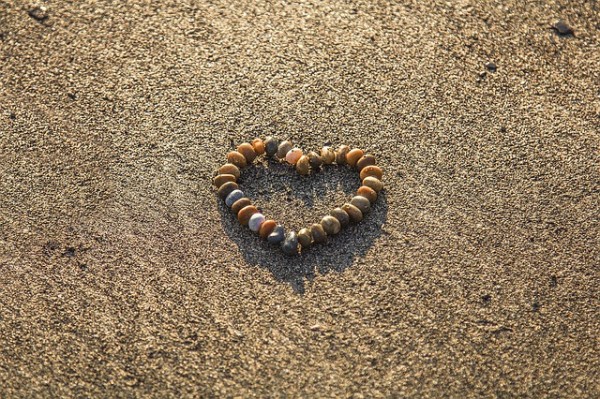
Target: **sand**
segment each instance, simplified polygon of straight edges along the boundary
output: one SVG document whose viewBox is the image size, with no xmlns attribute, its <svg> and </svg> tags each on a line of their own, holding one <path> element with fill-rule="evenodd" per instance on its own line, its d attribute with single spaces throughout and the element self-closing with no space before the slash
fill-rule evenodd
<svg viewBox="0 0 600 399">
<path fill-rule="evenodd" d="M 600 361 L 599 271 L 600 157 L 600 7 L 597 1 L 395 2 L 132 1 L 126 2 L 4 0 L 0 8 L 0 397 L 552 397 L 598 397 Z M 241 227 L 217 198 L 209 181 L 233 144 L 269 135 L 288 138 L 308 151 L 328 143 L 362 148 L 376 155 L 385 171 L 386 190 L 365 222 L 348 229 L 327 244 L 290 260 Z M 360 183 L 354 172 L 333 166 L 310 178 L 303 178 L 281 165 L 263 163 L 244 172 L 241 183 L 264 212 L 294 229 L 310 224 L 347 199 Z M 575 32 L 563 37 L 550 27 L 563 18 Z"/>
</svg>

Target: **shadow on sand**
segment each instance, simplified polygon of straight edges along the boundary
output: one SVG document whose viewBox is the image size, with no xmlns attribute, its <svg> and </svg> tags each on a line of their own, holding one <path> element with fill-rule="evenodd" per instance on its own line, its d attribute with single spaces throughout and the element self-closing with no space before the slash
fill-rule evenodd
<svg viewBox="0 0 600 399">
<path fill-rule="evenodd" d="M 376 238 L 381 235 L 381 227 L 386 221 L 388 207 L 384 188 L 371 210 L 362 222 L 347 227 L 337 235 L 329 238 L 327 243 L 316 245 L 305 250 L 299 256 L 285 256 L 278 246 L 274 246 L 261 239 L 247 228 L 240 226 L 236 217 L 222 201 L 218 200 L 218 206 L 224 231 L 239 248 L 247 263 L 269 269 L 276 279 L 290 283 L 296 292 L 303 293 L 305 280 L 314 278 L 316 271 L 322 274 L 332 271 L 342 272 L 353 263 L 354 258 L 364 256 Z M 267 203 L 272 200 L 277 201 L 301 202 L 306 206 L 305 219 L 310 220 L 310 216 L 315 216 L 311 221 L 303 224 L 297 220 L 292 221 L 281 218 L 287 232 L 292 224 L 309 225 L 320 220 L 313 210 L 315 202 L 329 196 L 345 197 L 347 202 L 354 194 L 361 183 L 356 172 L 346 167 L 328 166 L 323 170 L 309 177 L 300 176 L 287 165 L 272 161 L 268 163 L 244 170 L 239 182 L 246 195 L 257 203 Z"/>
</svg>

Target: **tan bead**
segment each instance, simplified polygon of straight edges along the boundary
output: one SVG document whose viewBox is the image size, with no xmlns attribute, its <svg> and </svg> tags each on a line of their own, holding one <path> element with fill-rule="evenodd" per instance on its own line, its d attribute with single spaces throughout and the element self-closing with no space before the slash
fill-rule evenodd
<svg viewBox="0 0 600 399">
<path fill-rule="evenodd" d="M 363 215 L 367 214 L 370 211 L 371 207 L 370 201 L 366 198 L 362 196 L 356 195 L 358 196 L 354 196 L 351 200 L 350 203 L 355 206 L 360 210 Z"/>
<path fill-rule="evenodd" d="M 327 235 L 321 224 L 313 224 L 310 228 L 311 233 L 313 240 L 314 243 L 322 243 L 327 241 Z"/>
<path fill-rule="evenodd" d="M 227 154 L 227 159 L 229 163 L 233 164 L 239 168 L 243 168 L 247 165 L 247 161 L 244 155 L 236 151 L 232 151 Z"/>
<path fill-rule="evenodd" d="M 360 171 L 365 167 L 370 165 L 374 165 L 376 164 L 376 160 L 374 156 L 369 154 L 366 154 L 357 161 L 356 166 L 359 171 Z"/>
<path fill-rule="evenodd" d="M 239 188 L 237 183 L 233 182 L 226 182 L 220 186 L 218 190 L 218 194 L 221 198 L 225 198 L 233 191 L 238 189 Z"/>
<path fill-rule="evenodd" d="M 349 146 L 345 145 L 341 145 L 335 153 L 335 160 L 338 165 L 344 165 L 347 163 L 346 158 L 347 155 L 350 150 Z"/>
<path fill-rule="evenodd" d="M 304 175 L 308 175 L 310 171 L 310 167 L 309 158 L 307 155 L 303 155 L 298 161 L 296 164 L 296 169 L 299 174 Z"/>
<path fill-rule="evenodd" d="M 382 180 L 383 172 L 381 168 L 375 165 L 370 165 L 363 168 L 360 173 L 360 179 L 363 180 L 367 177 L 370 176 L 377 178 L 378 180 Z"/>
<path fill-rule="evenodd" d="M 276 226 L 278 224 L 273 220 L 266 220 L 261 226 L 259 230 L 259 236 L 264 239 L 266 239 L 272 232 Z"/>
<path fill-rule="evenodd" d="M 334 209 L 330 212 L 331 216 L 335 217 L 340 223 L 342 227 L 344 227 L 348 225 L 350 221 L 350 218 L 348 214 L 342 209 L 338 207 Z"/>
<path fill-rule="evenodd" d="M 248 205 L 240 210 L 237 216 L 240 223 L 245 226 L 249 224 L 248 223 L 253 214 L 257 213 L 259 212 L 257 208 L 253 205 Z"/>
<path fill-rule="evenodd" d="M 265 153 L 265 146 L 263 140 L 262 140 L 259 138 L 255 138 L 251 143 L 254 150 L 257 155 L 261 155 Z"/>
<path fill-rule="evenodd" d="M 342 206 L 342 209 L 349 215 L 352 222 L 356 223 L 360 222 L 363 218 L 363 215 L 361 211 L 355 206 L 349 203 L 347 203 Z"/>
<path fill-rule="evenodd" d="M 233 164 L 229 163 L 222 165 L 218 170 L 218 174 L 227 174 L 234 175 L 237 181 L 238 178 L 239 180 L 240 175 L 240 171 L 238 167 Z"/>
<path fill-rule="evenodd" d="M 326 146 L 322 148 L 321 153 L 321 157 L 324 164 L 332 164 L 335 160 L 336 156 L 335 153 L 331 147 Z"/>
<path fill-rule="evenodd" d="M 295 165 L 298 160 L 303 156 L 303 152 L 301 149 L 297 148 L 293 148 L 287 153 L 285 158 L 287 162 L 291 164 L 291 165 Z"/>
<path fill-rule="evenodd" d="M 243 208 L 247 206 L 252 204 L 250 199 L 246 197 L 244 197 L 234 202 L 234 203 L 231 208 L 232 212 L 237 215 L 240 211 Z"/>
<path fill-rule="evenodd" d="M 332 216 L 326 216 L 321 220 L 321 224 L 327 235 L 334 235 L 339 233 L 341 229 L 341 225 L 339 221 L 339 220 Z"/>
<path fill-rule="evenodd" d="M 302 247 L 302 248 L 306 248 L 310 246 L 312 243 L 312 235 L 310 229 L 306 228 L 304 228 L 299 231 L 297 235 L 298 241 Z"/>
<path fill-rule="evenodd" d="M 346 156 L 346 160 L 348 165 L 352 167 L 355 167 L 359 159 L 364 155 L 364 151 L 360 149 L 351 149 Z"/>
<path fill-rule="evenodd" d="M 292 149 L 292 144 L 291 142 L 286 140 L 286 141 L 281 142 L 278 147 L 276 154 L 276 158 L 280 159 L 284 159 L 289 151 Z"/>
<path fill-rule="evenodd" d="M 213 178 L 213 184 L 218 188 L 220 188 L 224 183 L 229 182 L 236 182 L 236 178 L 234 175 L 228 174 L 220 174 Z"/>
<path fill-rule="evenodd" d="M 237 151 L 242 154 L 245 158 L 248 164 L 252 163 L 255 159 L 256 157 L 256 153 L 254 150 L 253 146 L 249 143 L 242 143 L 237 147 Z"/>
<path fill-rule="evenodd" d="M 383 189 L 383 184 L 380 180 L 375 177 L 371 176 L 367 176 L 369 177 L 364 178 L 362 182 L 363 185 L 369 187 L 378 193 Z"/>
<path fill-rule="evenodd" d="M 368 199 L 370 203 L 374 203 L 376 201 L 377 197 L 377 192 L 373 189 L 371 187 L 364 185 L 366 186 L 362 186 L 357 190 L 357 194 Z"/>
</svg>

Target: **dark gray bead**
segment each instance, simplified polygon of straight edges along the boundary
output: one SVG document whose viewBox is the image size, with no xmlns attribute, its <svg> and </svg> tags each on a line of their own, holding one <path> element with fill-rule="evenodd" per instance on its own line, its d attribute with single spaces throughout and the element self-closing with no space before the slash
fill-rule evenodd
<svg viewBox="0 0 600 399">
<path fill-rule="evenodd" d="M 268 243 L 277 244 L 281 242 L 285 239 L 285 230 L 283 226 L 278 224 L 267 238 Z"/>
<path fill-rule="evenodd" d="M 371 207 L 370 205 L 370 201 L 366 198 L 361 196 L 356 196 L 351 199 L 350 203 L 355 206 L 361 211 L 363 215 L 369 212 Z"/>
<path fill-rule="evenodd" d="M 277 151 L 279 144 L 278 140 L 272 137 L 268 137 L 264 142 L 265 146 L 265 151 L 268 157 L 273 157 Z"/>
<path fill-rule="evenodd" d="M 337 219 L 340 223 L 342 227 L 348 226 L 350 222 L 350 217 L 347 212 L 340 208 L 335 208 L 332 212 L 331 210 L 331 215 Z"/>
<path fill-rule="evenodd" d="M 298 239 L 296 233 L 292 231 L 292 232 L 288 233 L 287 237 L 286 237 L 284 242 L 280 245 L 284 253 L 288 255 L 293 255 L 298 253 Z"/>
</svg>

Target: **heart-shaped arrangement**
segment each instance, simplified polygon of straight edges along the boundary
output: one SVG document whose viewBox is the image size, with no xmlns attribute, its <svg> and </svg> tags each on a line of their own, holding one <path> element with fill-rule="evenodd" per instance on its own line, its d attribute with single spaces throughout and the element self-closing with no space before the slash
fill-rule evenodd
<svg viewBox="0 0 600 399">
<path fill-rule="evenodd" d="M 236 151 L 232 151 L 227 154 L 227 163 L 219 168 L 213 180 L 219 195 L 237 216 L 240 223 L 248 227 L 262 238 L 273 244 L 280 245 L 284 253 L 291 255 L 298 254 L 300 250 L 307 248 L 315 243 L 327 242 L 327 236 L 338 234 L 342 228 L 352 223 L 359 223 L 369 211 L 383 187 L 382 178 L 383 172 L 373 156 L 359 149 L 351 149 L 346 145 L 341 145 L 336 151 L 327 146 L 322 148 L 320 155 L 313 151 L 305 155 L 302 150 L 294 147 L 290 141 L 280 142 L 272 136 L 263 141 L 258 137 L 250 143 L 244 143 L 238 146 Z M 353 198 L 342 206 L 333 210 L 319 222 L 296 233 L 292 231 L 286 235 L 284 227 L 273 220 L 266 220 L 265 216 L 258 210 L 239 188 L 237 181 L 240 176 L 240 169 L 252 164 L 257 157 L 264 154 L 294 166 L 300 175 L 309 175 L 311 171 L 317 171 L 321 166 L 330 164 L 347 165 L 358 170 L 362 184 Z"/>
</svg>

